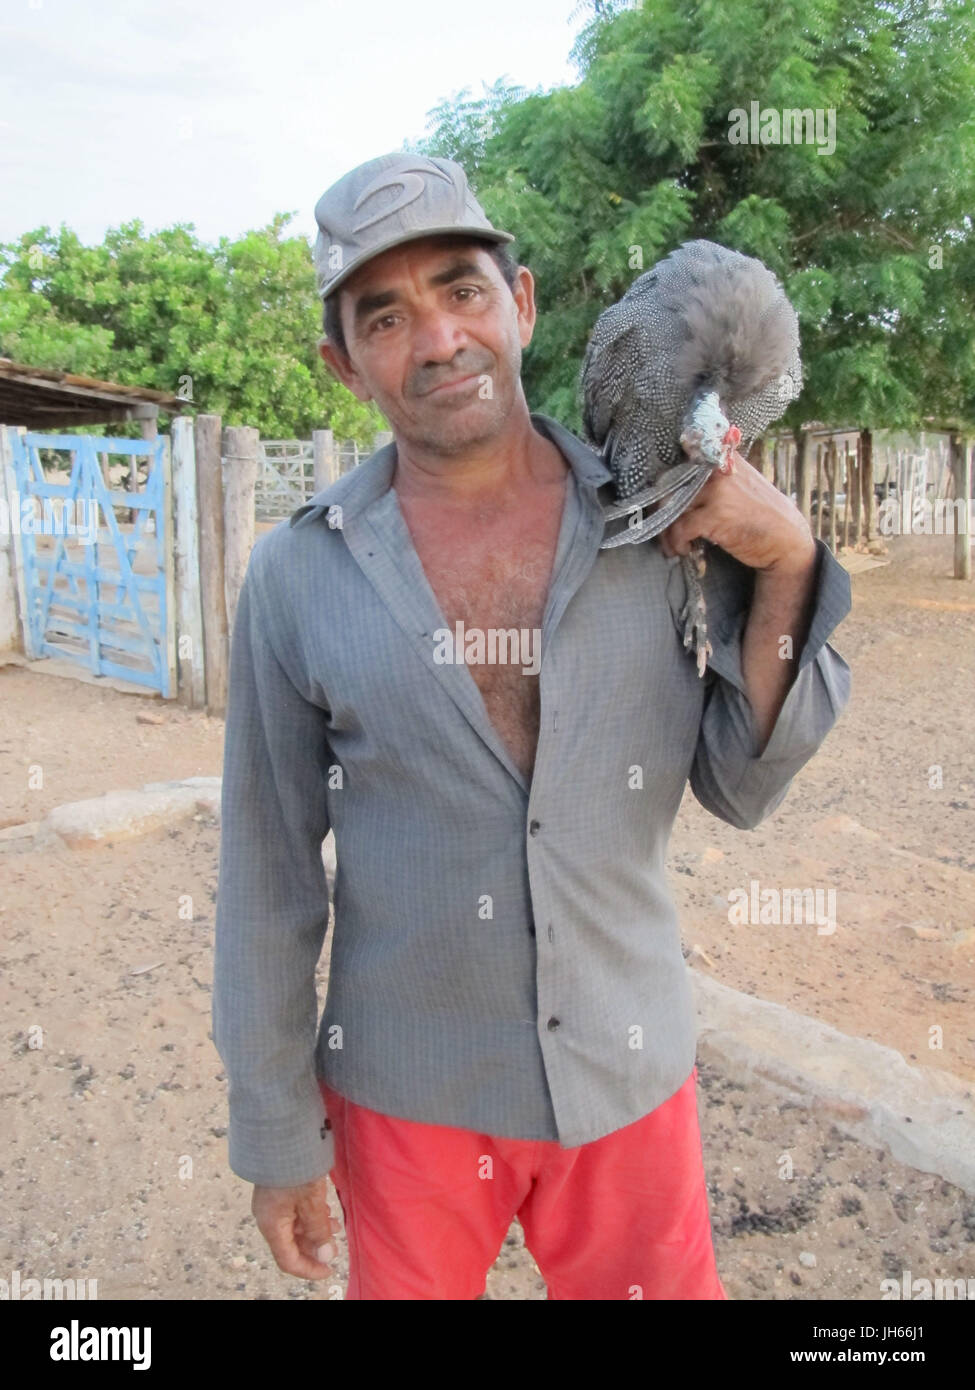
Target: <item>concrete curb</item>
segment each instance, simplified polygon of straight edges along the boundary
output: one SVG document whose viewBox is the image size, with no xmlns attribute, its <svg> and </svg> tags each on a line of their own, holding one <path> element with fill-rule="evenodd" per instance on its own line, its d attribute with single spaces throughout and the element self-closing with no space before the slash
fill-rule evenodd
<svg viewBox="0 0 975 1390">
<path fill-rule="evenodd" d="M 740 1080 L 755 1076 L 771 1084 L 782 1096 L 824 1113 L 845 1133 L 865 1143 L 887 1147 L 895 1159 L 921 1171 L 935 1174 L 975 1195 L 975 1086 L 943 1070 L 912 1067 L 898 1051 L 866 1039 L 856 1038 L 784 1006 L 740 993 L 694 969 L 690 970 L 697 1008 L 699 1053 L 716 1057 Z"/>
<path fill-rule="evenodd" d="M 125 839 L 132 839 L 198 815 L 206 815 L 219 820 L 221 812 L 221 778 L 200 776 L 174 781 L 148 783 L 140 790 L 110 792 L 100 797 L 69 803 L 53 808 L 43 820 L 12 826 L 0 831 L 0 851 L 11 850 L 43 849 L 56 843 L 75 849 L 86 849 Z M 334 835 L 331 831 L 324 842 L 323 857 L 330 892 L 334 884 L 336 865 Z"/>
<path fill-rule="evenodd" d="M 199 814 L 220 815 L 220 777 L 194 777 L 178 781 L 147 784 L 139 791 L 114 791 L 94 799 L 68 803 L 54 808 L 40 823 L 34 838 L 34 846 L 40 848 L 55 839 L 74 849 L 87 848 L 111 841 L 134 838 Z"/>
</svg>

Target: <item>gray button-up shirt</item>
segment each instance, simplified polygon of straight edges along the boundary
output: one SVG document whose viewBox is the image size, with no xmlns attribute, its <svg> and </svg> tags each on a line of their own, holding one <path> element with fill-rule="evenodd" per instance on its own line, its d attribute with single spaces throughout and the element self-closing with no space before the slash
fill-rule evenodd
<svg viewBox="0 0 975 1390">
<path fill-rule="evenodd" d="M 469 668 L 436 659 L 448 626 L 423 570 L 391 484 L 397 452 L 390 443 L 255 543 L 242 589 L 233 633 L 226 731 L 213 1007 L 213 1035 L 229 1079 L 230 1168 L 250 1182 L 287 1187 L 327 1173 L 334 1155 L 317 1077 L 352 1100 L 391 1116 L 573 1146 L 593 1141 L 641 1117 L 675 1094 L 694 1066 L 696 1034 L 691 992 L 665 869 L 668 838 L 687 782 L 708 811 L 742 829 L 753 828 L 781 803 L 797 770 L 814 754 L 849 698 L 850 670 L 826 639 L 850 608 L 850 578 L 821 541 L 811 625 L 794 680 L 763 753 L 744 688 L 740 654 L 754 572 L 713 548 L 705 581 L 712 655 L 703 680 L 681 642 L 682 568 L 653 542 L 599 550 L 612 479 L 600 456 L 553 420 L 536 413 L 532 424 L 559 447 L 571 469 L 541 635 L 540 728 L 533 774 L 526 780 L 491 722 Z M 337 856 L 330 980 L 318 1037 L 315 972 L 328 924 L 329 895 L 321 844 L 331 828 Z"/>
</svg>

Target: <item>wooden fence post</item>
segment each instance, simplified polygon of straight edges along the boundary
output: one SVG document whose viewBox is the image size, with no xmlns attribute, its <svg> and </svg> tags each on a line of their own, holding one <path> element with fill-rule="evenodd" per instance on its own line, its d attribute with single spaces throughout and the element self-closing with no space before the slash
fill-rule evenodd
<svg viewBox="0 0 975 1390">
<path fill-rule="evenodd" d="M 836 501 L 838 462 L 838 451 L 835 439 L 831 436 L 826 447 L 825 465 L 829 495 L 828 545 L 831 552 L 835 554 L 837 533 L 836 520 Z"/>
<path fill-rule="evenodd" d="M 823 532 L 823 457 L 824 447 L 820 442 L 816 447 L 816 488 L 817 510 L 817 520 L 814 533 L 817 537 L 822 538 Z"/>
<path fill-rule="evenodd" d="M 860 475 L 862 530 L 861 539 L 867 543 L 874 538 L 873 529 L 874 475 L 872 431 L 868 428 L 860 431 Z"/>
<path fill-rule="evenodd" d="M 8 427 L 0 424 L 0 612 L 0 650 L 23 650 L 18 601 L 18 548 L 15 542 L 19 536 L 19 502 L 13 470 L 12 446 Z"/>
<path fill-rule="evenodd" d="M 200 587 L 203 631 L 206 709 L 209 713 L 223 715 L 226 709 L 229 652 L 226 604 L 224 589 L 224 523 L 221 448 L 221 418 L 215 415 L 200 414 L 193 421 L 199 516 L 199 549 Z"/>
<path fill-rule="evenodd" d="M 964 435 L 951 435 L 954 468 L 955 527 L 954 540 L 954 575 L 956 579 L 968 580 L 972 578 L 970 525 L 972 488 L 972 454 L 975 450 L 975 445 Z M 959 499 L 963 502 L 964 518 L 959 518 L 957 504 Z"/>
<path fill-rule="evenodd" d="M 153 446 L 158 436 L 158 406 L 138 407 L 136 414 L 139 419 L 142 438 Z M 137 492 L 139 488 L 139 455 L 131 455 L 129 461 L 129 480 L 128 487 L 130 491 Z M 129 522 L 134 525 L 137 520 L 137 509 L 131 508 L 129 514 Z M 147 461 L 147 476 L 151 461 L 151 449 Z"/>
<path fill-rule="evenodd" d="M 334 442 L 333 431 L 329 429 L 313 430 L 314 484 L 316 493 L 328 487 L 338 476 L 338 460 Z"/>
<path fill-rule="evenodd" d="M 796 480 L 797 506 L 808 524 L 811 520 L 811 505 L 810 488 L 811 460 L 809 454 L 809 435 L 801 432 L 796 435 Z"/>
<path fill-rule="evenodd" d="M 164 436 L 162 440 L 162 452 L 159 464 L 162 470 L 162 498 L 158 526 L 160 532 L 170 531 L 170 542 L 163 553 L 163 564 L 166 601 L 166 621 L 162 636 L 164 644 L 161 655 L 165 684 L 163 691 L 164 698 L 178 699 L 177 645 L 176 639 L 175 542 L 175 510 L 172 474 L 171 438 Z"/>
<path fill-rule="evenodd" d="M 259 431 L 252 427 L 226 427 L 223 431 L 224 555 L 224 588 L 228 630 L 231 638 L 238 599 L 255 539 L 255 489 L 258 470 Z"/>
<path fill-rule="evenodd" d="M 200 582 L 199 521 L 194 426 L 192 418 L 177 417 L 171 422 L 173 497 L 173 524 L 175 568 L 175 619 L 177 638 L 177 688 L 179 702 L 191 708 L 204 708 L 206 700 L 203 629 Z"/>
</svg>

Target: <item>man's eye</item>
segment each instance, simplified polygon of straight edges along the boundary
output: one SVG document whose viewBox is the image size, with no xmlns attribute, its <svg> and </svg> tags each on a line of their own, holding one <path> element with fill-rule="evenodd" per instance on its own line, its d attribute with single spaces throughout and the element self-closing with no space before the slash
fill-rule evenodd
<svg viewBox="0 0 975 1390">
<path fill-rule="evenodd" d="M 376 331 L 382 324 L 394 321 L 395 317 L 394 315 L 386 315 L 374 321 L 370 330 L 372 332 Z"/>
<path fill-rule="evenodd" d="M 465 287 L 458 287 L 455 292 L 459 294 L 466 294 L 475 295 L 479 292 L 476 287 L 469 286 Z"/>
</svg>

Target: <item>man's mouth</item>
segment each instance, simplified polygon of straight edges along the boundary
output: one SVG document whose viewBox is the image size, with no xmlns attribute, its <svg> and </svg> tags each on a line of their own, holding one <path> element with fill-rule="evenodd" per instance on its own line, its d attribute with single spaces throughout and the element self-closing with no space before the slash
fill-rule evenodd
<svg viewBox="0 0 975 1390">
<path fill-rule="evenodd" d="M 476 374 L 469 374 L 437 386 L 427 393 L 429 395 L 452 391 L 469 384 L 477 379 Z"/>
</svg>

